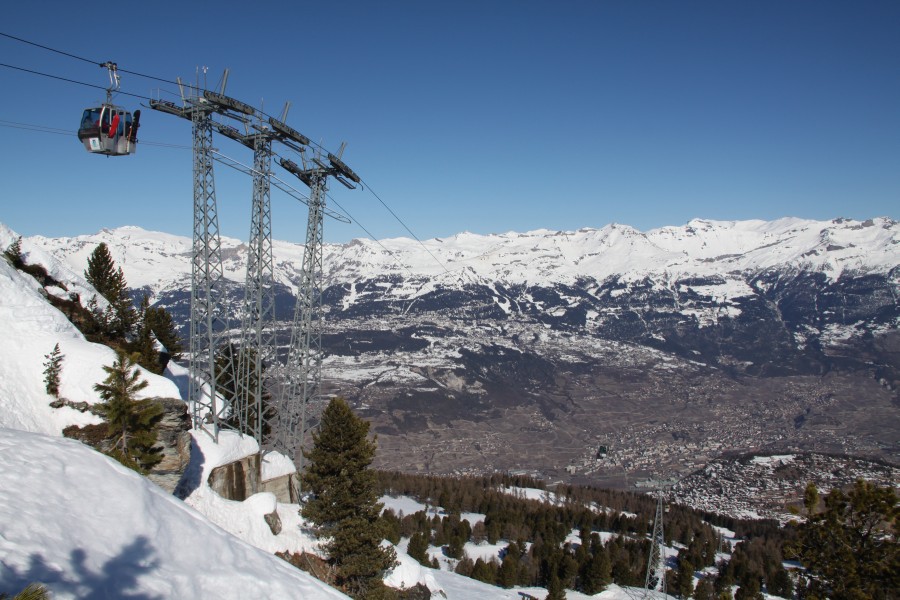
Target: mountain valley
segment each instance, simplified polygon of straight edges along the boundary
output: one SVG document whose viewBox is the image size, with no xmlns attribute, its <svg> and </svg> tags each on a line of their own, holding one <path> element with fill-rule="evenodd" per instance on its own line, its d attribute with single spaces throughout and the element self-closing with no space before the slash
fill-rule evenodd
<svg viewBox="0 0 900 600">
<path fill-rule="evenodd" d="M 643 233 L 622 225 L 568 232 L 543 231 L 486 236 L 467 234 L 422 242 L 400 239 L 326 245 L 322 295 L 325 317 L 323 378 L 326 394 L 344 396 L 371 422 L 379 440 L 378 468 L 437 473 L 523 472 L 543 478 L 626 488 L 648 477 L 683 477 L 726 453 L 814 451 L 898 459 L 900 360 L 900 224 L 888 219 L 816 221 L 784 219 L 777 221 L 716 222 L 702 220 Z M 190 240 L 129 227 L 68 239 L 30 238 L 80 272 L 96 243 L 106 242 L 137 297 L 146 292 L 186 327 L 189 314 Z M 303 247 L 276 241 L 276 308 L 280 338 L 286 341 Z M 244 245 L 236 240 L 223 240 L 226 306 L 236 324 L 242 299 Z"/>
</svg>

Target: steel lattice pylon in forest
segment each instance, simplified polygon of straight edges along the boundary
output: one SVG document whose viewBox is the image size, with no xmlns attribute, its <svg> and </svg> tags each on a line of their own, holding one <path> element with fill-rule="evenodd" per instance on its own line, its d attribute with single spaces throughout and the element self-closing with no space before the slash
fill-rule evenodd
<svg viewBox="0 0 900 600">
<path fill-rule="evenodd" d="M 665 558 L 664 550 L 665 544 L 663 525 L 664 503 L 664 494 L 662 490 L 657 490 L 657 501 L 653 532 L 651 538 L 651 545 L 645 582 L 645 592 L 644 599 L 652 596 L 654 591 L 659 591 L 666 595 Z"/>
</svg>

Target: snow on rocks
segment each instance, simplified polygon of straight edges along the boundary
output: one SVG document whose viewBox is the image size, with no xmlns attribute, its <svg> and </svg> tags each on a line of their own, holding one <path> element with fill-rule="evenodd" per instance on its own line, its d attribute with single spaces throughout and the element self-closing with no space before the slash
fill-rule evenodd
<svg viewBox="0 0 900 600">
<path fill-rule="evenodd" d="M 434 574 L 434 570 L 421 565 L 414 559 L 404 552 L 397 551 L 397 558 L 398 564 L 388 572 L 384 579 L 385 584 L 394 588 L 400 589 L 413 587 L 418 584 L 425 585 L 433 594 L 438 593 L 443 591 L 435 579 Z"/>
<path fill-rule="evenodd" d="M 219 431 L 217 443 L 207 432 L 194 430 L 192 436 L 191 472 L 186 473 L 184 481 L 193 481 L 193 488 L 184 500 L 216 525 L 258 548 L 272 553 L 285 551 L 321 553 L 313 537 L 303 531 L 303 522 L 296 505 L 277 503 L 275 495 L 268 492 L 257 493 L 242 501 L 236 501 L 223 498 L 209 487 L 208 478 L 214 468 L 228 464 L 257 453 L 260 449 L 253 438 L 230 431 Z M 264 517 L 276 511 L 282 526 L 278 534 L 273 533 Z"/>
</svg>

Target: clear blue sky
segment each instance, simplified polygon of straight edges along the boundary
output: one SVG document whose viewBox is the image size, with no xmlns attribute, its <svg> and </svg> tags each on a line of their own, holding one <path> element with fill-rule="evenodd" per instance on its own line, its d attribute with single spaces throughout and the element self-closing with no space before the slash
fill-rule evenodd
<svg viewBox="0 0 900 600">
<path fill-rule="evenodd" d="M 167 79 L 194 79 L 199 66 L 208 66 L 211 88 L 230 67 L 228 94 L 278 115 L 285 100 L 293 101 L 288 124 L 332 149 L 347 141 L 345 160 L 421 239 L 467 231 L 480 233 L 595 227 L 618 221 L 645 230 L 695 219 L 750 219 L 900 216 L 900 1 L 645 1 L 421 0 L 256 2 L 108 3 L 33 0 L 5 6 L 0 31 L 93 60 L 115 60 L 121 68 Z M 191 233 L 191 152 L 183 149 L 142 144 L 134 157 L 108 158 L 87 154 L 74 135 L 82 109 L 102 98 L 102 91 L 0 67 L 0 220 L 23 234 L 72 235 L 129 224 L 186 235 Z M 105 86 L 106 73 L 97 66 L 0 37 L 0 62 Z M 250 179 L 217 164 L 216 177 L 222 233 L 245 239 L 249 228 Z M 332 185 L 333 196 L 377 238 L 409 235 L 371 193 Z M 189 146 L 190 123 L 144 108 L 141 141 Z M 301 242 L 305 234 L 305 209 L 290 197 L 273 190 L 274 237 Z M 122 91 L 168 99 L 175 87 L 124 73 Z M 359 226 L 326 222 L 326 240 L 343 241 L 367 235 Z M 250 152 L 228 139 L 215 141 L 224 153 L 249 164 Z M 68 136 L 11 128 L 10 121 L 72 131 Z M 140 100 L 120 95 L 118 102 L 136 109 Z"/>
</svg>

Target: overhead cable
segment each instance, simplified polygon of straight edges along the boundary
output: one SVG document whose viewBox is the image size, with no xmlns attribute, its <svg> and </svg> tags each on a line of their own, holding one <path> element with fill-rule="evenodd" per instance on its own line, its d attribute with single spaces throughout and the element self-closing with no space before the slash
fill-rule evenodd
<svg viewBox="0 0 900 600">
<path fill-rule="evenodd" d="M 6 120 L 0 119 L 0 126 L 44 133 L 71 136 L 76 136 L 76 132 L 69 130 L 34 124 Z M 192 146 L 174 144 L 144 140 L 140 140 L 140 144 L 153 146 L 187 150 L 191 150 Z"/>
<path fill-rule="evenodd" d="M 96 65 L 102 67 L 106 65 L 106 62 L 95 61 L 90 59 L 34 42 L 15 36 L 6 33 L 0 32 L 0 36 L 6 37 L 23 43 L 37 47 L 75 59 Z M 175 85 L 178 85 L 178 82 L 161 78 L 124 69 L 118 68 L 118 71 L 141 77 Z"/>
<path fill-rule="evenodd" d="M 366 188 L 390 213 L 423 248 L 444 270 L 448 274 L 452 274 L 450 270 L 439 260 L 423 242 L 381 198 L 365 181 L 361 181 Z"/>
<path fill-rule="evenodd" d="M 59 76 L 33 70 L 4 63 L 0 63 L 0 66 L 50 78 L 103 90 L 107 90 L 108 87 L 79 81 Z M 147 96 L 126 92 L 119 90 L 115 93 L 140 98 L 140 99 L 151 100 L 151 98 Z"/>
</svg>

